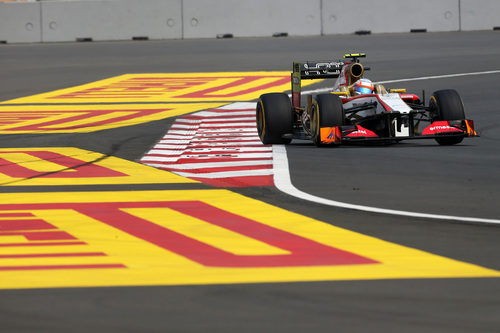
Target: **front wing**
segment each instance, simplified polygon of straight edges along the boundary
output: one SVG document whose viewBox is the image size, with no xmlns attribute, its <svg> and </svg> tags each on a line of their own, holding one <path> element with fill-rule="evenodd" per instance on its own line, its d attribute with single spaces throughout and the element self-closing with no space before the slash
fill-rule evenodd
<svg viewBox="0 0 500 333">
<path fill-rule="evenodd" d="M 453 121 L 437 121 L 433 122 L 420 133 L 416 133 L 409 131 L 409 136 L 398 136 L 394 135 L 388 136 L 380 136 L 373 132 L 359 125 L 354 125 L 330 127 L 320 127 L 320 138 L 322 144 L 338 144 L 350 142 L 365 142 L 388 141 L 396 140 L 397 141 L 413 139 L 427 139 L 449 137 L 477 137 L 478 135 L 474 128 L 473 120 L 455 120 Z"/>
</svg>

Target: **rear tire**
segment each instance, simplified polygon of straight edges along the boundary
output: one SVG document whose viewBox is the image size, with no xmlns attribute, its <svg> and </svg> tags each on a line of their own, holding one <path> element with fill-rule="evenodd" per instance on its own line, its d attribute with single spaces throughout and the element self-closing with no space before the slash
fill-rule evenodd
<svg viewBox="0 0 500 333">
<path fill-rule="evenodd" d="M 430 99 L 429 106 L 433 115 L 436 120 L 440 121 L 461 120 L 465 119 L 465 115 L 463 103 L 461 98 L 456 90 L 451 89 L 447 90 L 441 90 L 434 92 Z M 453 145 L 462 142 L 463 137 L 442 137 L 435 140 L 441 145 Z"/>
<path fill-rule="evenodd" d="M 315 101 L 313 101 L 311 112 L 311 132 L 314 142 L 317 146 L 321 146 L 321 142 L 320 127 L 332 127 L 341 126 L 345 123 L 345 118 L 343 106 L 341 99 L 337 96 L 332 94 L 321 94 L 316 96 Z"/>
<path fill-rule="evenodd" d="M 283 135 L 293 133 L 293 118 L 291 101 L 287 94 L 283 93 L 270 93 L 261 95 L 257 103 L 256 114 L 257 130 L 262 143 L 267 144 L 287 144 L 291 142 L 291 138 L 283 138 Z"/>
</svg>

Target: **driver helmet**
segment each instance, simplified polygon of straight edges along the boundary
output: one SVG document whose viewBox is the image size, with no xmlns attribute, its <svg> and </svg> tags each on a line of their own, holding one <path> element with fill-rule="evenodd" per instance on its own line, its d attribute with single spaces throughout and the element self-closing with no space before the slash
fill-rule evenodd
<svg viewBox="0 0 500 333">
<path fill-rule="evenodd" d="M 372 94 L 374 90 L 374 85 L 371 80 L 367 79 L 359 79 L 354 85 L 354 92 L 356 95 L 367 94 Z"/>
</svg>

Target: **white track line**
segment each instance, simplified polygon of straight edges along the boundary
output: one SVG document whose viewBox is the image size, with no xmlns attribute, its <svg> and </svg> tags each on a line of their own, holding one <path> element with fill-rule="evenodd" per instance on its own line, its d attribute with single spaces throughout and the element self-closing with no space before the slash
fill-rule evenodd
<svg viewBox="0 0 500 333">
<path fill-rule="evenodd" d="M 481 75 L 492 74 L 499 74 L 500 70 L 490 70 L 492 71 L 473 72 L 442 75 L 432 76 L 421 77 L 401 79 L 381 81 L 375 82 L 378 84 L 382 84 L 402 82 L 416 81 L 423 80 L 436 79 L 449 78 L 465 76 Z M 311 94 L 327 92 L 332 91 L 333 87 L 329 87 L 325 88 L 321 88 L 313 90 L 305 91 L 301 92 L 304 94 Z"/>
<path fill-rule="evenodd" d="M 315 196 L 302 191 L 293 186 L 290 176 L 286 149 L 284 145 L 273 145 L 273 160 L 274 182 L 276 187 L 281 191 L 295 197 L 305 200 L 336 207 L 356 210 L 376 213 L 403 216 L 432 219 L 449 220 L 468 222 L 495 224 L 500 224 L 500 220 L 496 219 L 490 219 L 471 217 L 465 217 L 445 215 L 431 214 L 405 211 L 388 209 L 359 205 L 346 203 Z"/>
<path fill-rule="evenodd" d="M 476 72 L 464 73 L 452 74 L 433 76 L 421 77 L 413 78 L 401 79 L 382 81 L 377 82 L 375 83 L 382 84 L 391 83 L 402 82 L 415 81 L 433 79 L 449 78 L 465 76 L 481 75 L 490 74 L 496 74 L 500 73 L 500 70 L 493 70 L 491 71 Z"/>
</svg>

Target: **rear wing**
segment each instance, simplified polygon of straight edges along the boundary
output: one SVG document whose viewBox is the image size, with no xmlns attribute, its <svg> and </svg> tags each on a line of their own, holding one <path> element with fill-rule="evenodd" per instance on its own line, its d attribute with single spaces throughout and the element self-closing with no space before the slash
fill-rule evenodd
<svg viewBox="0 0 500 333">
<path fill-rule="evenodd" d="M 344 61 L 333 61 L 329 62 L 312 62 L 298 63 L 294 63 L 294 72 L 300 72 L 300 79 L 319 79 L 334 78 L 338 78 L 342 69 L 344 65 Z"/>
<path fill-rule="evenodd" d="M 294 107 L 300 107 L 301 83 L 301 79 L 319 79 L 338 78 L 345 63 L 341 60 L 337 61 L 317 62 L 293 62 L 293 71 L 291 75 L 292 91 L 292 103 Z"/>
</svg>

